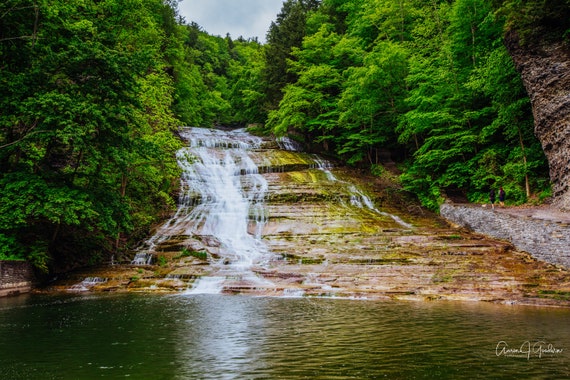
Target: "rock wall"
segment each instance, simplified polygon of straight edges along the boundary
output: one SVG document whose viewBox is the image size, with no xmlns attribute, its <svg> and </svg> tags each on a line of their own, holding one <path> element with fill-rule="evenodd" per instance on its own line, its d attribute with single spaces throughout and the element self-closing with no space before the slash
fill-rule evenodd
<svg viewBox="0 0 570 380">
<path fill-rule="evenodd" d="M 477 206 L 457 205 L 446 203 L 440 207 L 441 216 L 454 223 L 478 233 L 510 241 L 517 249 L 527 252 L 537 259 L 553 264 L 560 265 L 570 268 L 570 226 L 566 223 L 523 217 L 518 217 L 499 212 L 495 212 L 490 209 Z"/>
<path fill-rule="evenodd" d="M 570 210 L 570 50 L 567 43 L 541 39 L 533 41 L 528 41 L 522 46 L 519 36 L 514 30 L 506 34 L 506 44 L 517 70 L 520 74 L 531 101 L 535 125 L 535 134 L 541 143 L 549 164 L 555 204 L 561 209 Z"/>
<path fill-rule="evenodd" d="M 15 295 L 31 291 L 33 282 L 33 272 L 31 266 L 28 262 L 18 261 L 0 261 L 0 297 Z"/>
</svg>

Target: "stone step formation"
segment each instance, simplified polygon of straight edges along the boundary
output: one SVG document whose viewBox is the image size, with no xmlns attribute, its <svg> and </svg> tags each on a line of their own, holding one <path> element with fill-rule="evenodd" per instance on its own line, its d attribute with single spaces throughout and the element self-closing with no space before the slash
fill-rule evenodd
<svg viewBox="0 0 570 380">
<path fill-rule="evenodd" d="M 152 265 L 116 265 L 76 273 L 75 278 L 55 286 L 65 290 L 85 277 L 103 277 L 108 281 L 90 287 L 89 291 L 126 291 L 265 295 L 287 297 L 340 297 L 371 299 L 444 300 L 471 300 L 528 304 L 570 304 L 570 275 L 566 269 L 537 260 L 504 240 L 488 238 L 451 225 L 441 218 L 423 209 L 391 179 L 371 177 L 347 168 L 337 166 L 314 155 L 301 152 L 298 146 L 252 136 L 243 131 L 221 131 L 192 128 L 184 131 L 190 145 L 179 154 L 184 173 L 178 211 L 139 250 L 153 255 Z"/>
</svg>

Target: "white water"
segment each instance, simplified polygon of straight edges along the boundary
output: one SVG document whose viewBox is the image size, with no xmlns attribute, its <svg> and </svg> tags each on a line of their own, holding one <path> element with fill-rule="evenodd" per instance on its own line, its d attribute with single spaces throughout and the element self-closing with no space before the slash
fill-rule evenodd
<svg viewBox="0 0 570 380">
<path fill-rule="evenodd" d="M 68 289 L 69 291 L 78 292 L 88 291 L 94 286 L 107 282 L 107 278 L 95 277 L 87 277 L 81 282 L 72 286 Z"/>
<path fill-rule="evenodd" d="M 194 285 L 192 289 L 187 292 L 189 294 L 218 294 L 222 292 L 224 280 L 225 282 L 225 277 L 217 276 L 213 276 L 211 277 L 205 277 L 197 280 Z"/>
<path fill-rule="evenodd" d="M 359 208 L 367 208 L 375 212 L 380 215 L 392 218 L 398 224 L 405 228 L 414 228 L 411 224 L 407 223 L 397 216 L 380 210 L 376 207 L 372 201 L 364 192 L 357 188 L 354 184 L 339 180 L 331 171 L 332 165 L 325 160 L 321 159 L 317 156 L 315 156 L 315 161 L 317 164 L 317 168 L 323 171 L 329 181 L 334 181 L 344 183 L 348 188 L 350 195 L 350 204 Z"/>
<path fill-rule="evenodd" d="M 303 150 L 303 148 L 301 144 L 291 139 L 286 136 L 282 136 L 284 137 L 279 137 L 276 141 L 279 147 L 284 150 L 291 151 L 299 152 Z"/>
<path fill-rule="evenodd" d="M 220 246 L 217 254 L 219 258 L 211 262 L 214 269 L 211 277 L 203 278 L 197 281 L 190 293 L 220 293 L 225 286 L 237 279 L 247 283 L 249 287 L 270 286 L 267 281 L 256 276 L 251 270 L 254 265 L 260 266 L 272 256 L 261 239 L 262 228 L 268 221 L 264 201 L 268 186 L 267 182 L 263 176 L 259 174 L 257 166 L 249 156 L 249 152 L 260 147 L 262 140 L 241 130 L 227 132 L 216 130 L 196 128 L 189 128 L 182 131 L 182 137 L 189 141 L 189 146 L 178 152 L 178 162 L 183 170 L 179 210 L 166 225 L 170 235 L 177 234 L 201 237 Z"/>
<path fill-rule="evenodd" d="M 152 262 L 153 257 L 151 253 L 147 252 L 137 252 L 133 260 L 131 262 L 132 265 L 150 265 Z"/>
<path fill-rule="evenodd" d="M 268 186 L 266 180 L 258 172 L 257 166 L 248 155 L 248 150 L 259 147 L 262 141 L 241 131 L 225 132 L 192 128 L 182 135 L 190 141 L 190 146 L 180 151 L 178 155 L 179 164 L 183 169 L 183 191 L 182 206 L 179 211 L 188 214 L 175 216 L 176 223 L 183 223 L 186 227 L 186 234 L 190 235 L 213 236 L 223 245 L 225 253 L 225 264 L 229 260 L 233 266 L 248 267 L 257 262 L 267 253 L 266 247 L 260 240 L 261 230 L 267 219 L 263 203 Z M 188 152 L 192 158 L 188 160 Z"/>
<path fill-rule="evenodd" d="M 133 265 L 148 265 L 160 244 L 176 236 L 186 236 L 202 242 L 209 252 L 210 273 L 196 281 L 189 293 L 215 294 L 224 291 L 240 291 L 240 289 L 275 290 L 273 283 L 255 274 L 253 269 L 262 268 L 274 257 L 262 240 L 262 232 L 268 217 L 264 200 L 269 187 L 267 182 L 250 156 L 250 152 L 261 148 L 262 139 L 251 135 L 242 130 L 226 131 L 198 128 L 187 128 L 181 131 L 181 135 L 188 143 L 188 147 L 179 150 L 177 154 L 178 163 L 182 169 L 179 203 L 177 211 L 145 244 L 132 261 Z M 339 180 L 331 171 L 332 167 L 330 163 L 315 156 L 315 167 L 323 171 L 329 181 L 346 184 L 351 206 L 369 209 L 381 215 L 390 217 L 405 228 L 413 227 L 394 215 L 378 210 L 370 199 L 352 183 Z M 297 148 L 290 143 L 282 145 L 285 150 Z"/>
</svg>

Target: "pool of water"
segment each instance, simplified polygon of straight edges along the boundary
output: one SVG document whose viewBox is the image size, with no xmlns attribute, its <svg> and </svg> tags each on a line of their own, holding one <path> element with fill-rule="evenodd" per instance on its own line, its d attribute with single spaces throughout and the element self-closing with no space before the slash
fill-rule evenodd
<svg viewBox="0 0 570 380">
<path fill-rule="evenodd" d="M 338 299 L 281 298 L 217 295 L 112 295 L 34 295 L 0 299 L 0 379 L 87 379 L 102 378 L 163 379 L 442 379 L 524 379 L 570 379 L 570 310 L 453 302 L 379 302 Z"/>
</svg>

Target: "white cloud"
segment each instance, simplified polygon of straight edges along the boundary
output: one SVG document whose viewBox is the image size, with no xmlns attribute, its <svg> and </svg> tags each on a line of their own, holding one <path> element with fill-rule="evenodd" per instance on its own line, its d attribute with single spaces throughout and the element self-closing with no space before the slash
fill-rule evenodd
<svg viewBox="0 0 570 380">
<path fill-rule="evenodd" d="M 205 31 L 212 35 L 216 35 L 225 36 L 228 32 L 234 40 L 240 36 L 246 38 L 258 37 L 260 42 L 264 42 L 267 32 L 272 21 L 276 20 L 277 15 L 280 11 L 284 0 L 182 0 L 179 5 L 179 9 L 180 13 L 188 23 L 194 22 L 201 26 Z"/>
</svg>

